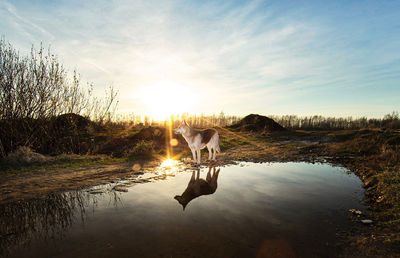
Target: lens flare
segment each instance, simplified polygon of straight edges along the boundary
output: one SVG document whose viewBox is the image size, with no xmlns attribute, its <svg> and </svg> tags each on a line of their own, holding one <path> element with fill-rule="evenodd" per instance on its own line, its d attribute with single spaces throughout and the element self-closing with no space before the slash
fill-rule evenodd
<svg viewBox="0 0 400 258">
<path fill-rule="evenodd" d="M 174 147 L 178 145 L 178 140 L 174 138 L 173 137 L 170 141 L 170 145 Z"/>
</svg>

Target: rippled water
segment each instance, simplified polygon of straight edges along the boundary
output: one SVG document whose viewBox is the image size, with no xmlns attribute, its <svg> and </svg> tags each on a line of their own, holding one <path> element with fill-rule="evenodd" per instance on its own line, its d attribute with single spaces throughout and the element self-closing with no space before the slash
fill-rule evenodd
<svg viewBox="0 0 400 258">
<path fill-rule="evenodd" d="M 212 169 L 207 182 L 208 168 L 202 168 L 198 174 L 203 180 L 197 180 L 197 171 L 185 171 L 161 180 L 127 186 L 128 192 L 118 192 L 110 190 L 114 185 L 97 186 L 95 193 L 85 190 L 49 195 L 41 199 L 15 203 L 0 206 L 1 226 L 0 246 L 2 253 L 12 257 L 208 257 L 275 257 L 279 255 L 285 257 L 336 256 L 338 236 L 355 225 L 349 218 L 348 209 L 354 208 L 365 211 L 362 201 L 363 195 L 360 179 L 342 169 L 322 164 L 294 163 L 274 163 L 270 164 L 242 163 L 237 165 Z M 188 188 L 188 184 L 194 175 L 193 181 Z"/>
</svg>

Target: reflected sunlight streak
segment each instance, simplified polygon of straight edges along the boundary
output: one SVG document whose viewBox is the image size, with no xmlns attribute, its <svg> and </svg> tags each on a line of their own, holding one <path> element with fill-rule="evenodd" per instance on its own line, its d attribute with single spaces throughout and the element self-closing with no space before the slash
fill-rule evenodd
<svg viewBox="0 0 400 258">
<path fill-rule="evenodd" d="M 181 170 L 182 169 L 180 165 L 182 164 L 176 160 L 168 158 L 167 159 L 163 161 L 159 167 L 158 175 L 159 174 L 168 175 L 172 175 Z"/>
</svg>

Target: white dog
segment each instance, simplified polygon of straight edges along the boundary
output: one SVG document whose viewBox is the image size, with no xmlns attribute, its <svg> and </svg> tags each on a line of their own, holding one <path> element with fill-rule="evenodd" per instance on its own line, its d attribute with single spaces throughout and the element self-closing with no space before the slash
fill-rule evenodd
<svg viewBox="0 0 400 258">
<path fill-rule="evenodd" d="M 193 163 L 196 164 L 196 159 L 198 165 L 200 165 L 201 157 L 200 151 L 207 146 L 209 153 L 209 160 L 216 160 L 216 152 L 220 152 L 219 141 L 219 136 L 218 132 L 214 129 L 209 129 L 201 130 L 192 128 L 184 121 L 174 132 L 179 133 L 184 137 L 188 144 L 188 145 L 192 152 L 193 156 Z M 197 153 L 197 159 L 195 158 Z M 213 149 L 213 154 L 212 152 Z"/>
</svg>

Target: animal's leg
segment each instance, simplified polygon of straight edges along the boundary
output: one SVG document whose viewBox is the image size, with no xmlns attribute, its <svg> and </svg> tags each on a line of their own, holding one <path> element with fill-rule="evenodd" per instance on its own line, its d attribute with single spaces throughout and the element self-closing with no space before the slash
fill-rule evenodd
<svg viewBox="0 0 400 258">
<path fill-rule="evenodd" d="M 220 173 L 220 168 L 219 167 L 213 176 L 215 176 L 216 180 L 215 178 L 216 181 L 218 179 L 219 171 Z"/>
<path fill-rule="evenodd" d="M 195 180 L 198 180 L 200 175 L 200 169 L 198 169 L 197 172 L 197 179 Z"/>
<path fill-rule="evenodd" d="M 212 152 L 211 145 L 207 145 L 208 153 L 209 151 L 209 156 L 208 160 L 211 160 L 212 156 Z"/>
<path fill-rule="evenodd" d="M 213 148 L 213 160 L 216 160 L 216 149 L 214 145 Z"/>
<path fill-rule="evenodd" d="M 189 185 L 193 182 L 195 181 L 195 171 L 193 171 L 192 176 L 189 182 Z"/>
<path fill-rule="evenodd" d="M 197 149 L 197 160 L 198 158 L 197 164 L 200 165 L 201 160 L 201 156 L 200 149 Z"/>
<path fill-rule="evenodd" d="M 211 172 L 210 174 L 211 170 L 211 167 L 210 167 L 206 177 L 206 180 L 209 184 L 211 181 Z"/>
<path fill-rule="evenodd" d="M 209 184 L 211 187 L 213 191 L 215 191 L 217 187 L 217 183 L 218 177 L 220 170 L 219 168 L 216 172 L 215 170 L 215 166 L 213 172 L 213 173 L 210 184 Z"/>
<path fill-rule="evenodd" d="M 196 152 L 194 148 L 191 149 L 193 156 L 193 163 L 196 164 Z"/>
</svg>

